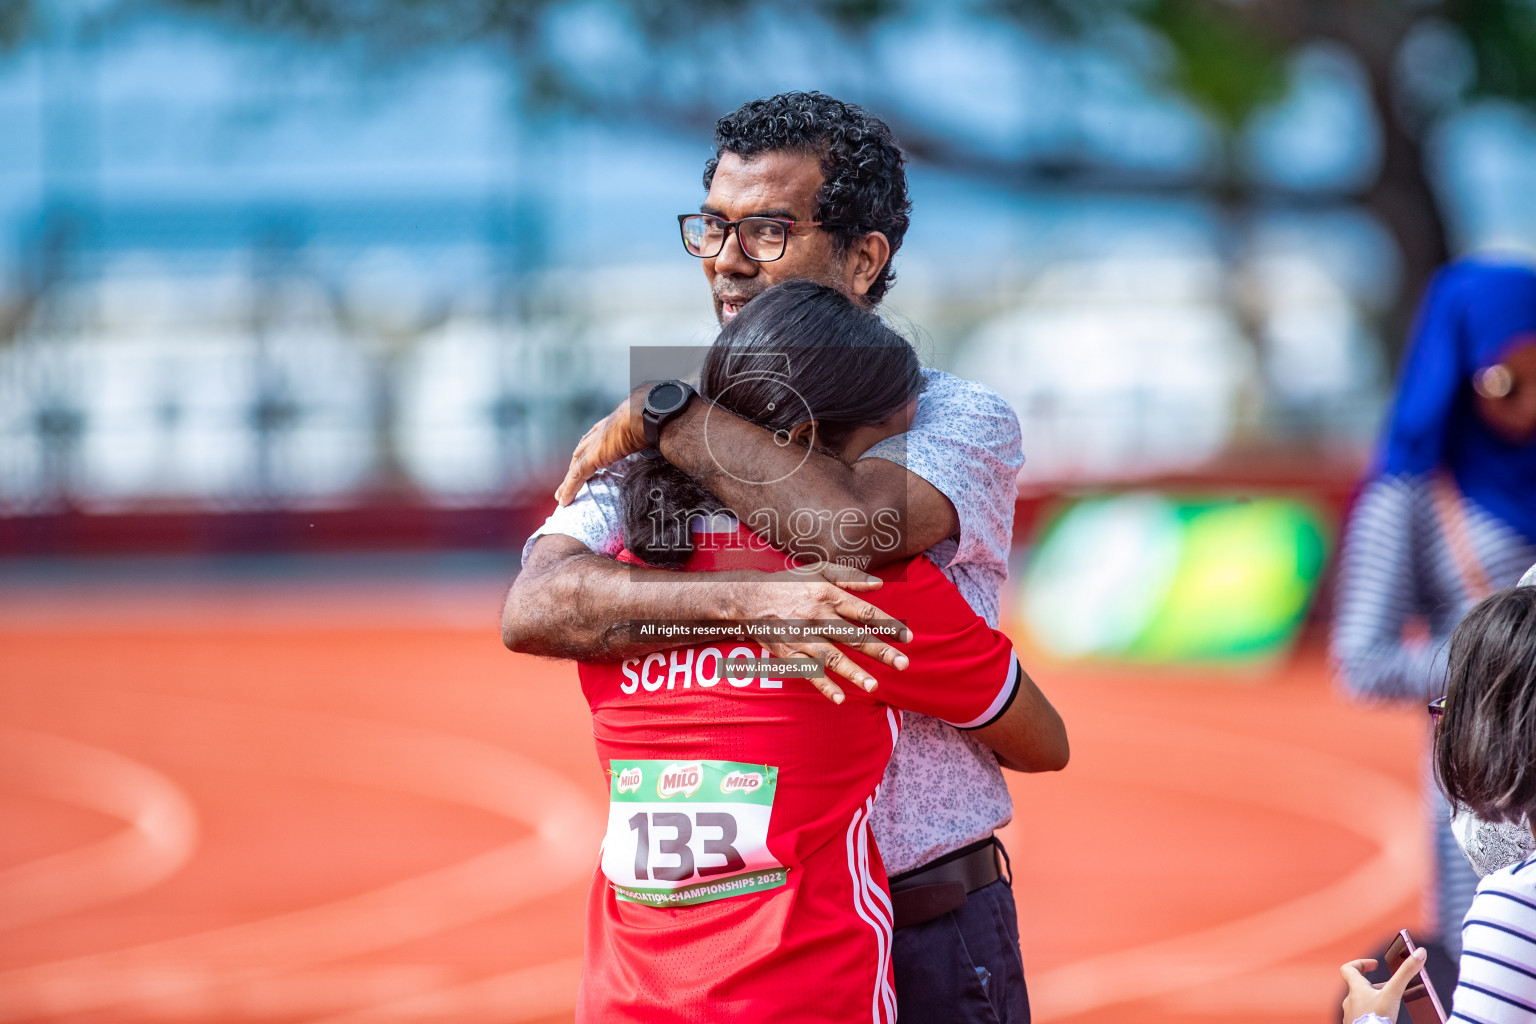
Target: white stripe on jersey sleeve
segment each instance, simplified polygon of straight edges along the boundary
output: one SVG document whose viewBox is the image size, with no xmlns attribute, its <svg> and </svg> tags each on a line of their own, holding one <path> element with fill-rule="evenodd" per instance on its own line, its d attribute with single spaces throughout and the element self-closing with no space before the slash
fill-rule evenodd
<svg viewBox="0 0 1536 1024">
<path fill-rule="evenodd" d="M 874 907 L 865 887 L 865 879 L 869 878 L 867 864 L 861 864 L 859 859 L 868 857 L 868 839 L 867 816 L 874 798 L 867 798 L 863 805 L 855 811 L 846 836 L 846 848 L 853 898 L 853 911 L 874 931 L 877 949 L 875 986 L 871 996 L 871 1024 L 895 1024 L 896 1017 L 894 992 L 890 990 L 887 980 L 893 941 L 892 917 L 881 915 Z"/>
<path fill-rule="evenodd" d="M 1011 652 L 1009 666 L 1005 676 L 1003 685 L 987 709 L 982 714 L 967 722 L 948 722 L 958 729 L 975 729 L 990 725 L 1008 709 L 1017 693 L 1021 682 L 1021 670 L 1016 654 Z"/>
<path fill-rule="evenodd" d="M 865 901 L 878 924 L 879 945 L 882 953 L 877 967 L 880 996 L 886 1013 L 885 1019 L 893 1024 L 898 1019 L 895 994 L 890 982 L 891 967 L 894 939 L 893 933 L 894 911 L 890 900 L 873 881 L 869 868 L 869 845 L 872 840 L 872 834 L 869 827 L 860 829 L 858 841 L 859 872 Z M 866 801 L 866 811 L 873 802 L 871 798 Z"/>
</svg>

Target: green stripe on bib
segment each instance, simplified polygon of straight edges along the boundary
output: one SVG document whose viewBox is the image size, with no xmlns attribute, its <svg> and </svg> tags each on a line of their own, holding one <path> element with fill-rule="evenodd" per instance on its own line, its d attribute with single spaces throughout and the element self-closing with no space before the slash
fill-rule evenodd
<svg viewBox="0 0 1536 1024">
<path fill-rule="evenodd" d="M 678 761 L 633 760 L 610 762 L 610 801 L 621 803 L 652 803 L 658 801 L 673 803 L 735 803 L 771 806 L 774 800 L 778 769 L 773 766 L 722 761 Z"/>
</svg>

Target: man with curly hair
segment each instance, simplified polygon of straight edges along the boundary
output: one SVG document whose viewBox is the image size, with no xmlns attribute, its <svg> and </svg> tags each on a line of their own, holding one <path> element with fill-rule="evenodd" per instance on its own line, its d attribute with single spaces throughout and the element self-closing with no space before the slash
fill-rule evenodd
<svg viewBox="0 0 1536 1024">
<path fill-rule="evenodd" d="M 724 247 L 703 261 L 720 321 L 727 322 L 753 296 L 781 281 L 805 277 L 835 286 L 873 306 L 882 300 L 895 278 L 893 262 L 911 220 L 904 169 L 905 159 L 888 127 L 856 106 L 815 94 L 792 93 L 752 102 L 719 120 L 716 131 L 717 155 L 706 162 L 702 183 L 709 194 L 700 208 L 703 215 L 728 218 L 723 201 L 759 217 L 787 217 L 794 212 L 823 230 L 789 231 L 796 241 L 773 260 L 754 258 L 740 246 Z"/>
<path fill-rule="evenodd" d="M 860 571 L 923 553 L 951 579 L 974 610 L 996 627 L 1022 456 L 1018 419 L 1004 400 L 980 384 L 925 368 L 925 385 L 907 433 L 877 443 L 852 466 L 784 439 L 698 399 L 680 381 L 641 386 L 582 439 L 558 493 L 559 508 L 529 540 L 503 612 L 503 642 L 514 651 L 589 661 L 619 661 L 676 645 L 632 634 L 627 623 L 661 619 L 711 621 L 726 634 L 754 621 L 784 620 L 808 624 L 802 636 L 762 644 L 774 656 L 820 658 L 827 674 L 813 683 L 835 702 L 844 698 L 836 677 L 868 689 L 875 681 L 838 647 L 839 642 L 901 670 L 907 656 L 879 641 L 849 642 L 836 627 L 882 617 L 861 591 L 878 603 L 877 581 Z M 802 278 L 829 284 L 871 309 L 882 300 L 895 277 L 892 261 L 910 222 L 904 156 L 888 126 L 861 108 L 818 93 L 792 92 L 750 102 L 719 120 L 700 210 L 679 217 L 684 249 L 700 261 L 722 324 L 775 283 Z M 892 908 L 873 908 L 893 930 L 894 975 L 901 1021 L 1029 1021 L 1011 880 L 995 831 L 1013 816 L 1001 767 L 1030 764 L 1030 750 L 993 749 L 936 719 L 907 714 L 870 820 L 891 882 Z M 621 564 L 620 486 L 628 459 L 660 456 L 693 477 L 777 547 L 806 557 L 815 570 L 765 574 L 761 582 L 743 586 L 737 574 L 679 574 Z"/>
</svg>

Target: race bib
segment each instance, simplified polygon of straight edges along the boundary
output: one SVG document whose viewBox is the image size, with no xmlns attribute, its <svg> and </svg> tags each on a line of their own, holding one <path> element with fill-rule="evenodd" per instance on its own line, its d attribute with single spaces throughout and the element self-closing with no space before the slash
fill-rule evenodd
<svg viewBox="0 0 1536 1024">
<path fill-rule="evenodd" d="M 610 809 L 601 867 L 619 899 L 661 907 L 687 906 L 775 888 L 786 883 L 786 869 L 768 852 L 767 839 L 777 780 L 777 767 L 722 761 L 613 761 L 610 765 Z"/>
</svg>

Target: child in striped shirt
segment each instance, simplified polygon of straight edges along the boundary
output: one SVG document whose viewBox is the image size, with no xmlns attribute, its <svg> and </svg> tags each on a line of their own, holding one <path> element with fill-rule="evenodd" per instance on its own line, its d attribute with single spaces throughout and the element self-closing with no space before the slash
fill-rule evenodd
<svg viewBox="0 0 1536 1024">
<path fill-rule="evenodd" d="M 1478 604 L 1454 631 L 1450 641 L 1447 695 L 1435 730 L 1434 759 L 1437 778 L 1452 807 L 1488 823 L 1528 823 L 1536 813 L 1536 586 L 1525 585 L 1496 593 Z M 1536 1024 L 1536 856 L 1488 873 L 1479 884 L 1462 928 L 1462 950 L 1451 1018 L 1475 1024 Z M 1340 968 L 1350 989 L 1344 1004 L 1344 1021 L 1396 1021 L 1401 993 L 1416 965 L 1410 961 L 1388 984 L 1376 990 L 1359 972 L 1374 967 L 1374 961 L 1355 961 Z M 1525 578 L 1536 583 L 1536 569 Z"/>
</svg>

